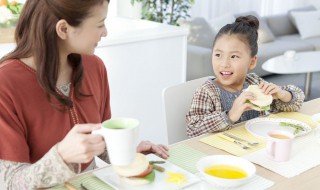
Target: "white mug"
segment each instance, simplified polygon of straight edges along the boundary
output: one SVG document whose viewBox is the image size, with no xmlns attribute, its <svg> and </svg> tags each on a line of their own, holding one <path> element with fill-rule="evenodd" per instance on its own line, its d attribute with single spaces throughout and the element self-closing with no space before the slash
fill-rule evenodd
<svg viewBox="0 0 320 190">
<path fill-rule="evenodd" d="M 114 118 L 116 119 L 111 119 L 103 122 L 101 128 L 92 132 L 93 134 L 97 134 L 102 135 L 106 143 L 109 159 L 111 164 L 121 166 L 128 165 L 133 162 L 136 154 L 136 149 L 138 137 L 138 131 L 139 121 L 135 119 L 131 118 Z"/>
<path fill-rule="evenodd" d="M 294 138 L 294 136 L 292 133 L 285 131 L 277 130 L 273 130 L 269 132 L 268 131 L 267 140 L 267 157 L 272 160 L 280 162 L 289 160 L 291 152 L 292 146 L 292 142 Z"/>
</svg>

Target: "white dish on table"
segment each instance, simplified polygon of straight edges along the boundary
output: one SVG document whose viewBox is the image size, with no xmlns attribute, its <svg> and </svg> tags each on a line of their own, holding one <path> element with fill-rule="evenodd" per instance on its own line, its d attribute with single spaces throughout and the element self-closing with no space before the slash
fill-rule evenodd
<svg viewBox="0 0 320 190">
<path fill-rule="evenodd" d="M 197 168 L 199 171 L 204 177 L 206 181 L 210 184 L 215 186 L 216 185 L 223 188 L 230 188 L 239 186 L 243 185 L 247 183 L 254 177 L 256 172 L 256 168 L 254 164 L 244 158 L 238 157 L 239 156 L 225 155 L 210 155 L 212 156 L 207 156 L 199 160 L 197 164 Z M 224 165 L 236 167 L 241 169 L 245 172 L 247 176 L 242 178 L 226 178 L 218 177 L 211 175 L 208 174 L 204 171 L 208 168 L 215 165 Z"/>
<path fill-rule="evenodd" d="M 284 122 L 293 124 L 297 124 L 303 127 L 304 131 L 300 131 L 295 135 L 296 137 L 300 136 L 305 135 L 312 131 L 312 129 L 310 126 L 303 122 L 291 119 L 287 119 L 263 118 L 257 118 L 255 119 L 249 120 L 245 125 L 246 130 L 252 134 L 253 135 L 260 138 L 265 138 L 267 137 L 267 133 L 272 130 L 278 130 L 287 131 L 293 133 L 294 133 L 295 129 L 295 128 L 288 126 L 280 126 L 279 122 Z"/>
<path fill-rule="evenodd" d="M 186 183 L 180 185 L 172 183 L 168 183 L 164 180 L 167 178 L 167 174 L 164 172 L 160 172 L 156 170 L 155 169 L 155 174 L 156 176 L 154 182 L 144 185 L 139 185 L 135 186 L 129 185 L 123 183 L 120 178 L 114 171 L 111 165 L 108 167 L 98 170 L 92 173 L 95 175 L 95 176 L 115 189 L 120 190 L 151 190 L 149 189 L 156 190 L 162 190 L 164 189 L 169 190 L 173 190 L 189 186 L 195 183 L 196 183 L 200 182 L 200 178 L 193 174 L 173 164 L 168 161 L 161 158 L 153 154 L 148 154 L 147 157 L 149 161 L 165 161 L 165 163 L 163 164 L 156 164 L 162 167 L 167 171 L 171 172 L 175 172 L 184 174 L 186 177 Z"/>
</svg>

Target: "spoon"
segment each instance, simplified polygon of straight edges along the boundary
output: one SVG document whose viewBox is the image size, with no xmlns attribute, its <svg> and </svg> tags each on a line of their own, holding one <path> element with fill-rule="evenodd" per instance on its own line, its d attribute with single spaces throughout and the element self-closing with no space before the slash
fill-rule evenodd
<svg viewBox="0 0 320 190">
<path fill-rule="evenodd" d="M 227 133 L 222 133 L 225 135 L 236 140 L 245 142 L 249 145 L 251 146 L 255 146 L 259 144 L 258 142 L 252 142 L 238 137 Z"/>
<path fill-rule="evenodd" d="M 243 149 L 249 149 L 251 148 L 243 144 L 239 141 L 232 138 L 230 138 L 230 137 L 220 133 L 221 134 L 217 134 L 218 136 L 226 140 L 234 143 L 238 145 Z"/>
</svg>

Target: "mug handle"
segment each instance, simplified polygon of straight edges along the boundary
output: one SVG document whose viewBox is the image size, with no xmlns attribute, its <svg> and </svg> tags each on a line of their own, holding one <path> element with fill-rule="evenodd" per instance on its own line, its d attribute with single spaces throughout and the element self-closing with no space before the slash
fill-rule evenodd
<svg viewBox="0 0 320 190">
<path fill-rule="evenodd" d="M 268 143 L 267 144 L 267 153 L 273 160 L 275 157 L 275 143 L 276 142 L 272 141 Z"/>
</svg>

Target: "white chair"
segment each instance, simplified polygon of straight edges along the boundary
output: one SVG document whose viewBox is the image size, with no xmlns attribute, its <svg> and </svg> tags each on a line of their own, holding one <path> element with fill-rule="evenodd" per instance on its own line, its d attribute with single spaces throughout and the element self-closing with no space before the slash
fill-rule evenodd
<svg viewBox="0 0 320 190">
<path fill-rule="evenodd" d="M 162 97 L 164 110 L 165 122 L 168 140 L 168 144 L 172 144 L 177 142 L 188 138 L 186 132 L 186 115 L 190 108 L 193 95 L 196 89 L 202 85 L 210 77 L 201 78 L 185 82 L 184 83 L 169 87 L 164 89 L 162 93 Z"/>
</svg>

